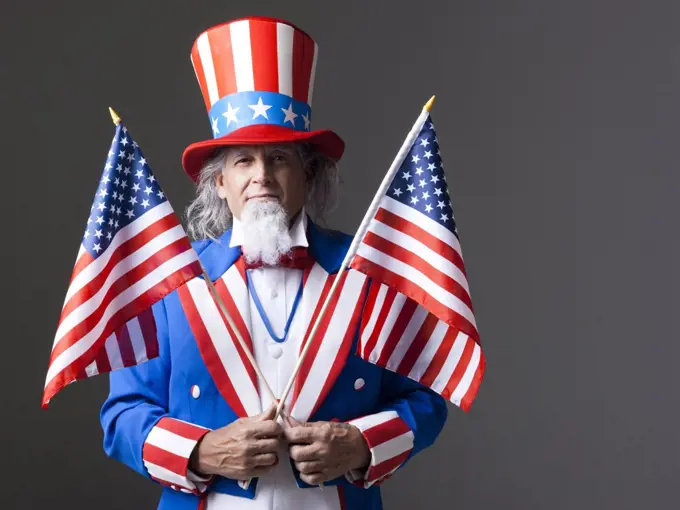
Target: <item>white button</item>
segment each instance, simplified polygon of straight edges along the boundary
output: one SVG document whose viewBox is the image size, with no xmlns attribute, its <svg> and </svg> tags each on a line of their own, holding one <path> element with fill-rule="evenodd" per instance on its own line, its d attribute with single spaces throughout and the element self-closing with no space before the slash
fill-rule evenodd
<svg viewBox="0 0 680 510">
<path fill-rule="evenodd" d="M 277 345 L 273 345 L 269 347 L 269 352 L 271 356 L 275 359 L 276 359 L 280 358 L 283 352 L 283 351 L 281 347 Z"/>
<path fill-rule="evenodd" d="M 272 299 L 276 299 L 278 296 L 277 290 L 273 289 L 271 291 L 271 297 Z"/>
<path fill-rule="evenodd" d="M 365 386 L 365 382 L 363 378 L 359 378 L 355 380 L 354 386 L 355 390 L 359 391 L 360 390 Z"/>
<path fill-rule="evenodd" d="M 191 394 L 194 399 L 198 399 L 200 396 L 200 389 L 197 385 L 193 385 L 191 389 Z"/>
</svg>

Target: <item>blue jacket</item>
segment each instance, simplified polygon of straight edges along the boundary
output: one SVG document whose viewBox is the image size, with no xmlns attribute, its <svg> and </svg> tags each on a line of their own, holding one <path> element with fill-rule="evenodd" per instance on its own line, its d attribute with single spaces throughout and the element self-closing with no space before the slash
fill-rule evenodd
<svg viewBox="0 0 680 510">
<path fill-rule="evenodd" d="M 151 474 L 145 456 L 149 457 L 154 449 L 145 445 L 153 429 L 176 421 L 194 425 L 197 430 L 222 428 L 240 417 L 225 398 L 205 361 L 183 308 L 179 291 L 174 291 L 153 306 L 159 344 L 159 357 L 139 365 L 110 373 L 110 393 L 101 410 L 101 422 L 104 433 L 104 449 L 108 455 L 124 463 L 141 474 L 164 485 L 158 509 L 166 510 L 193 510 L 199 506 L 198 494 L 205 490 L 211 490 L 254 499 L 257 479 L 248 486 L 231 479 L 217 477 L 207 488 L 183 487 Z M 397 460 L 398 464 L 386 472 L 376 469 L 375 476 L 353 482 L 347 477 L 341 477 L 324 485 L 338 487 L 343 493 L 345 509 L 381 509 L 380 483 L 421 450 L 433 444 L 445 423 L 447 412 L 445 399 L 416 382 L 363 360 L 356 353 L 357 337 L 356 333 L 343 364 L 325 396 L 309 417 L 309 421 L 354 420 L 363 433 L 362 417 L 386 416 L 412 434 L 412 448 Z M 310 221 L 308 225 L 309 252 L 323 269 L 330 274 L 337 273 L 351 242 L 351 237 L 338 232 L 323 230 Z M 230 230 L 217 241 L 202 241 L 193 244 L 209 277 L 214 281 L 226 273 L 240 258 L 240 248 L 229 248 Z M 191 390 L 196 385 L 200 390 L 200 398 L 195 398 Z M 304 489 L 308 487 L 296 474 L 298 485 Z M 356 386 L 359 379 L 364 384 L 360 392 Z M 368 442 L 373 454 L 378 446 Z"/>
</svg>

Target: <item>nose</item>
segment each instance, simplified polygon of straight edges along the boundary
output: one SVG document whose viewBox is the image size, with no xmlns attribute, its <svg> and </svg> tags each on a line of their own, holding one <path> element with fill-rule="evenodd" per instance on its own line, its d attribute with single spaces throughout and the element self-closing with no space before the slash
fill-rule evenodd
<svg viewBox="0 0 680 510">
<path fill-rule="evenodd" d="M 267 164 L 265 160 L 261 158 L 257 158 L 252 167 L 253 174 L 252 175 L 252 180 L 262 185 L 267 184 L 271 182 L 271 177 L 269 169 Z"/>
</svg>

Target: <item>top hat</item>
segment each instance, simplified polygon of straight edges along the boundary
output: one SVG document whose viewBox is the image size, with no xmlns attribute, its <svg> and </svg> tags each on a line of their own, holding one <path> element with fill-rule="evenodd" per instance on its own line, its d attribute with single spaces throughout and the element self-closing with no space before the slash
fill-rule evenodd
<svg viewBox="0 0 680 510">
<path fill-rule="evenodd" d="M 344 150 L 344 141 L 331 130 L 311 130 L 312 98 L 318 51 L 318 46 L 309 35 L 288 22 L 271 18 L 249 17 L 220 24 L 205 31 L 195 40 L 191 53 L 191 58 L 208 113 L 213 135 L 212 139 L 190 144 L 183 153 L 182 164 L 187 174 L 196 182 L 203 163 L 219 148 L 232 145 L 256 145 L 274 143 L 307 142 L 332 159 L 338 161 Z"/>
</svg>

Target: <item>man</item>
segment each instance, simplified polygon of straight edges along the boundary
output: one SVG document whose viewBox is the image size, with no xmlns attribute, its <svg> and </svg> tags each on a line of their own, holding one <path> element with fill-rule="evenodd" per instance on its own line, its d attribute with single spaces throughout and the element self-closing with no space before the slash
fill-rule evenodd
<svg viewBox="0 0 680 510">
<path fill-rule="evenodd" d="M 154 305 L 161 356 L 144 364 L 110 374 L 111 392 L 101 411 L 105 451 L 164 486 L 159 509 L 373 509 L 381 506 L 378 486 L 413 455 L 434 442 L 446 419 L 445 399 L 418 384 L 360 359 L 354 354 L 369 281 L 360 273 L 337 274 L 352 238 L 317 226 L 309 216 L 322 217 L 334 201 L 337 189 L 337 167 L 345 145 L 334 132 L 310 130 L 311 100 L 317 50 L 312 38 L 287 22 L 265 18 L 246 18 L 211 28 L 199 36 L 192 51 L 192 59 L 210 117 L 214 138 L 188 147 L 183 158 L 184 169 L 198 185 L 196 199 L 188 208 L 188 229 L 203 265 L 233 320 L 235 331 L 221 314 L 204 281 L 199 277 Z M 275 420 L 276 399 L 282 397 L 305 343 L 312 345 L 285 404 L 282 419 Z M 332 301 L 316 336 L 308 337 L 334 278 L 341 278 L 340 292 Z M 250 350 L 263 378 L 259 378 L 243 349 Z"/>
</svg>

